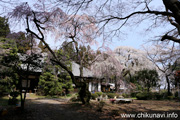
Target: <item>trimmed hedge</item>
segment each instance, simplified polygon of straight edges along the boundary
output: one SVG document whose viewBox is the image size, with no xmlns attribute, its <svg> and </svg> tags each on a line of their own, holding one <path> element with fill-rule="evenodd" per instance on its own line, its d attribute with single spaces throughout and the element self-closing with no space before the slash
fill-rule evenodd
<svg viewBox="0 0 180 120">
<path fill-rule="evenodd" d="M 173 96 L 167 96 L 167 99 L 172 100 L 176 97 Z"/>
<path fill-rule="evenodd" d="M 173 95 L 168 96 L 167 92 L 159 92 L 161 93 L 157 92 L 152 92 L 154 93 L 150 92 L 149 93 L 147 92 L 142 92 L 137 94 L 136 93 L 136 98 L 139 100 L 148 100 L 152 99 L 156 100 L 167 99 L 171 100 L 175 98 Z"/>
<path fill-rule="evenodd" d="M 126 98 L 130 97 L 130 95 L 125 93 L 124 93 L 121 95 L 125 98 Z"/>
<path fill-rule="evenodd" d="M 136 96 L 137 99 L 140 100 L 148 100 L 149 98 L 148 93 L 146 92 L 142 92 L 144 93 L 138 93 Z"/>
<path fill-rule="evenodd" d="M 133 92 L 129 95 L 132 97 L 137 97 L 135 96 L 139 93 L 135 92 Z"/>
<path fill-rule="evenodd" d="M 95 92 L 95 94 L 98 94 L 96 95 L 100 96 L 104 93 L 100 92 Z"/>
<path fill-rule="evenodd" d="M 91 96 L 91 97 L 94 101 L 98 96 L 98 94 L 96 93 L 92 93 Z"/>
<path fill-rule="evenodd" d="M 177 90 L 174 94 L 175 97 L 178 98 L 178 92 Z"/>
<path fill-rule="evenodd" d="M 17 98 L 19 94 L 19 92 L 14 91 L 16 92 L 11 92 L 10 94 L 11 98 L 9 98 L 8 103 L 10 105 L 16 105 L 18 101 Z"/>
<path fill-rule="evenodd" d="M 161 93 L 155 92 L 153 94 L 153 99 L 159 100 L 163 99 L 163 95 Z"/>
<path fill-rule="evenodd" d="M 118 97 L 119 97 L 119 94 L 115 93 L 106 93 L 109 99 L 110 98 L 114 98 L 115 96 Z"/>
</svg>

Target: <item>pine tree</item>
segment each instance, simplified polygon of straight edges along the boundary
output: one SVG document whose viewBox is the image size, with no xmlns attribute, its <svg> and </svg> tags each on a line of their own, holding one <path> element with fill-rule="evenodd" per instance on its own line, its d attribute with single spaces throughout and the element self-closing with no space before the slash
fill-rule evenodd
<svg viewBox="0 0 180 120">
<path fill-rule="evenodd" d="M 0 17 L 0 37 L 6 37 L 10 32 L 9 24 L 8 23 L 8 19 L 4 17 Z"/>
</svg>

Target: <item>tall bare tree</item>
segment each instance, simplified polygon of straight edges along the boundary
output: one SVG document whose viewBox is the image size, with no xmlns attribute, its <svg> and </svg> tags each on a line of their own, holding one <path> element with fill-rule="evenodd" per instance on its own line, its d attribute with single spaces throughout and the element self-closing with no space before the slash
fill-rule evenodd
<svg viewBox="0 0 180 120">
<path fill-rule="evenodd" d="M 178 47 L 173 47 L 173 48 L 170 46 L 166 45 L 166 48 L 165 45 L 156 45 L 153 47 L 148 49 L 144 49 L 147 51 L 148 59 L 152 61 L 156 66 L 161 73 L 162 71 L 162 75 L 165 77 L 167 85 L 168 95 L 170 95 L 171 89 L 170 90 L 171 86 L 171 81 L 170 83 L 171 76 L 174 76 L 174 72 L 177 66 L 177 61 L 180 56 L 179 57 L 180 53 L 179 55 L 179 49 L 176 48 Z"/>
</svg>

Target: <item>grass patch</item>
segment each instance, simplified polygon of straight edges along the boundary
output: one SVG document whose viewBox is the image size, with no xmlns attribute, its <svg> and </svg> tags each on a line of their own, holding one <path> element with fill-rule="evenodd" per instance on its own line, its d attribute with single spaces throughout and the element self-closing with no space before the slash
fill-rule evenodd
<svg viewBox="0 0 180 120">
<path fill-rule="evenodd" d="M 0 106 L 8 106 L 8 100 L 9 100 L 8 96 L 3 96 L 5 97 L 0 97 Z"/>
<path fill-rule="evenodd" d="M 0 106 L 10 106 L 8 105 L 9 97 L 7 96 L 2 96 L 4 97 L 0 97 Z M 20 101 L 20 94 L 17 98 L 18 101 Z"/>
<path fill-rule="evenodd" d="M 129 98 L 135 100 L 138 98 L 135 97 L 131 97 L 133 98 Z"/>
<path fill-rule="evenodd" d="M 33 94 L 28 94 L 26 95 L 28 100 L 28 98 L 33 99 L 38 99 L 49 98 L 47 99 L 56 98 L 67 98 L 72 96 L 73 95 L 63 96 L 44 96 Z"/>
<path fill-rule="evenodd" d="M 39 99 L 37 98 L 43 99 L 41 98 L 46 98 L 46 96 L 42 96 L 34 94 L 29 93 L 25 96 L 27 96 L 27 98 L 34 99 Z"/>
</svg>

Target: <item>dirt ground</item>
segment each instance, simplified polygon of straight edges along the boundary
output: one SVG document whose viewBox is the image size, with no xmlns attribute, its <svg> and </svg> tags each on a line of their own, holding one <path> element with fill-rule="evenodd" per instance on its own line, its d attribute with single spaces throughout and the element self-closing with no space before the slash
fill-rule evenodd
<svg viewBox="0 0 180 120">
<path fill-rule="evenodd" d="M 164 101 L 146 100 L 148 101 L 142 100 L 135 100 L 131 103 L 125 103 L 113 104 L 109 102 L 109 100 L 106 101 L 104 106 L 102 109 L 102 111 L 98 111 L 98 108 L 99 102 L 95 101 L 91 101 L 91 105 L 87 106 L 82 105 L 78 102 L 68 102 L 68 99 L 28 99 L 25 106 L 25 110 L 26 111 L 22 112 L 17 108 L 15 106 L 7 109 L 8 110 L 7 114 L 0 117 L 0 120 L 114 120 L 125 119 L 132 120 L 137 118 L 138 114 L 140 119 L 148 120 L 146 119 L 150 117 L 152 117 L 147 115 L 158 114 L 164 115 L 162 119 L 171 119 L 169 120 L 176 119 L 176 120 L 180 119 L 180 103 L 176 101 Z M 137 116 L 135 117 L 124 117 L 121 115 L 126 113 L 127 114 L 134 114 Z M 152 120 L 156 118 L 154 118 L 149 119 Z"/>
</svg>

